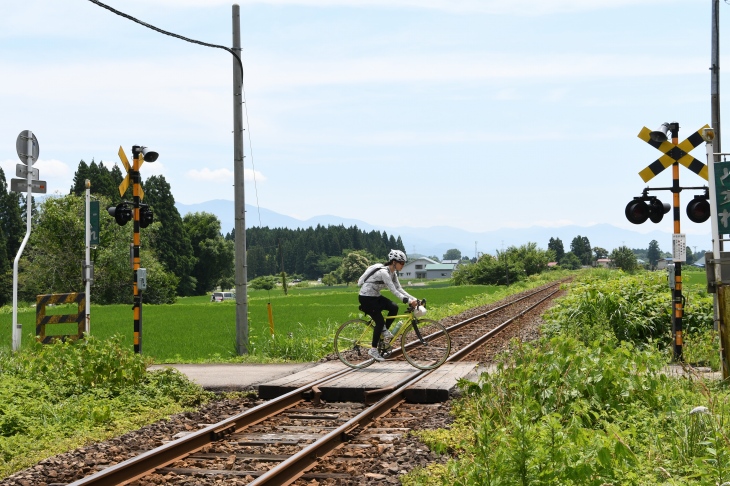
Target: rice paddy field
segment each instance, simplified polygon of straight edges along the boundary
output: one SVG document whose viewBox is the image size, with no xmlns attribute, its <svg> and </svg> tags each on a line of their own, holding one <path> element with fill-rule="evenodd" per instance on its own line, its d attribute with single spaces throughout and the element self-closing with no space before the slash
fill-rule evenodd
<svg viewBox="0 0 730 486">
<path fill-rule="evenodd" d="M 357 285 L 326 287 L 310 284 L 302 288 L 290 287 L 286 295 L 281 288 L 269 291 L 248 289 L 248 354 L 240 357 L 236 352 L 236 301 L 211 302 L 209 296 L 181 298 L 173 305 L 142 305 L 142 354 L 157 363 L 230 362 L 248 361 L 263 362 L 316 360 L 331 351 L 333 336 L 338 324 L 358 315 Z M 437 318 L 457 313 L 467 308 L 498 300 L 509 294 L 542 284 L 549 279 L 545 278 L 508 287 L 486 286 L 452 286 L 447 280 L 406 286 L 406 290 L 417 298 L 428 300 L 429 317 Z M 126 346 L 133 347 L 134 316 L 131 305 L 94 306 L 92 289 L 91 302 L 90 335 L 102 340 L 115 336 Z M 19 305 L 18 321 L 22 326 L 21 347 L 27 347 L 35 338 L 36 310 L 34 304 Z M 0 348 L 10 349 L 12 344 L 12 308 L 5 307 L 0 310 Z M 46 335 L 76 334 L 77 324 L 53 324 L 46 327 Z M 46 308 L 46 315 L 77 313 L 77 305 L 60 305 Z M 269 305 L 273 322 L 273 327 L 269 319 Z"/>
</svg>

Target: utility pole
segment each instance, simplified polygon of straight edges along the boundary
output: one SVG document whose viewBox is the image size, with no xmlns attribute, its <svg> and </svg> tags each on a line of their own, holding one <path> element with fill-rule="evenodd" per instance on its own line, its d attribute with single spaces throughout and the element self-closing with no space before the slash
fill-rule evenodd
<svg viewBox="0 0 730 486">
<path fill-rule="evenodd" d="M 90 333 L 90 296 L 91 274 L 91 260 L 90 256 L 91 238 L 90 229 L 91 225 L 90 190 L 91 185 L 89 179 L 85 179 L 85 259 L 83 271 L 83 277 L 85 285 L 85 332 L 88 336 Z"/>
<path fill-rule="evenodd" d="M 713 148 L 716 154 L 722 152 L 721 147 L 720 112 L 720 80 L 719 33 L 719 0 L 713 0 L 712 4 L 711 61 L 711 125 L 714 130 L 715 136 L 713 143 Z M 720 161 L 719 155 L 714 155 L 714 162 Z"/>
<path fill-rule="evenodd" d="M 711 125 L 713 129 L 713 135 L 707 143 L 707 161 L 711 178 L 710 188 L 712 195 L 712 211 L 713 261 L 715 284 L 713 299 L 714 327 L 720 337 L 720 354 L 722 366 L 723 379 L 728 379 L 730 375 L 730 332 L 727 328 L 728 307 L 726 303 L 729 296 L 726 288 L 722 283 L 720 261 L 724 245 L 717 218 L 717 200 L 715 174 L 715 164 L 720 163 L 721 151 L 720 110 L 720 98 L 719 91 L 720 87 L 719 36 L 719 0 L 712 0 L 711 33 Z"/>
<path fill-rule="evenodd" d="M 245 221 L 244 164 L 243 135 L 243 119 L 242 72 L 239 67 L 237 60 L 233 58 L 233 110 L 234 132 L 234 198 L 235 224 L 234 228 L 235 246 L 235 278 L 236 300 L 236 347 L 238 355 L 248 354 L 248 340 L 249 336 L 248 321 L 246 244 Z M 235 3 L 232 7 L 232 49 L 241 59 L 240 12 L 240 7 Z"/>
</svg>

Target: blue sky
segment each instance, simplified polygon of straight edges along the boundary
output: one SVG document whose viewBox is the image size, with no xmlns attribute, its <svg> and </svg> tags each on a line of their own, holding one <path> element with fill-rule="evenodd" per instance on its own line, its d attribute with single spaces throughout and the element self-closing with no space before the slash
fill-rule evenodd
<svg viewBox="0 0 730 486">
<path fill-rule="evenodd" d="M 477 232 L 513 227 L 609 224 L 645 232 L 656 229 L 672 232 L 670 214 L 659 224 L 630 225 L 623 216 L 626 203 L 646 186 L 637 173 L 662 154 L 636 137 L 643 126 L 655 128 L 663 122 L 680 122 L 680 141 L 710 121 L 710 0 L 547 0 L 543 2 L 475 0 L 266 0 L 240 2 L 246 105 L 246 202 L 300 219 L 329 214 L 387 227 L 449 226 Z M 215 199 L 233 199 L 232 61 L 229 53 L 170 38 L 122 18 L 86 0 L 2 0 L 0 23 L 0 164 L 10 179 L 18 162 L 14 143 L 21 130 L 32 129 L 40 142 L 39 172 L 51 192 L 68 193 L 79 160 L 118 163 L 117 149 L 139 144 L 157 149 L 159 161 L 142 166 L 142 177 L 164 174 L 178 202 L 189 204 Z M 214 0 L 106 0 L 109 5 L 157 27 L 211 44 L 231 45 L 231 3 Z M 709 222 L 698 226 L 683 217 L 682 232 L 710 235 Z M 703 186 L 704 180 L 682 167 L 680 181 L 683 186 Z M 730 14 L 730 6 L 720 1 L 721 53 L 727 52 L 723 24 Z M 651 188 L 671 185 L 670 169 L 649 182 Z M 728 83 L 721 70 L 721 101 Z M 704 162 L 703 145 L 691 153 Z M 249 214 L 247 225 L 257 225 L 256 215 Z M 682 193 L 682 209 L 692 197 Z M 658 195 L 670 203 L 668 191 Z"/>
</svg>

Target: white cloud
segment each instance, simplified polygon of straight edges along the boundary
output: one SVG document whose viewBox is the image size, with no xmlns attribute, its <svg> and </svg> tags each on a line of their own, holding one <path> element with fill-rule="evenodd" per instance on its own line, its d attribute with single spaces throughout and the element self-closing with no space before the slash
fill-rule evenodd
<svg viewBox="0 0 730 486">
<path fill-rule="evenodd" d="M 49 178 L 57 178 L 70 179 L 74 171 L 65 163 L 55 159 L 45 160 L 39 158 L 35 164 L 34 162 L 33 168 L 39 169 L 40 175 Z"/>
</svg>

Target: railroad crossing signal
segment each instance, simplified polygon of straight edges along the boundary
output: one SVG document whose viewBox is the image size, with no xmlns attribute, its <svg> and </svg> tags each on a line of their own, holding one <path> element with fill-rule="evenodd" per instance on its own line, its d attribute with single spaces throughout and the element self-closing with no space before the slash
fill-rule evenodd
<svg viewBox="0 0 730 486">
<path fill-rule="evenodd" d="M 665 154 L 641 171 L 639 173 L 644 182 L 647 182 L 671 165 L 676 162 L 688 168 L 704 179 L 708 181 L 708 169 L 706 165 L 688 153 L 705 141 L 701 134 L 703 129 L 709 128 L 709 125 L 705 125 L 679 144 L 675 145 L 667 141 L 656 141 L 651 138 L 651 130 L 644 126 L 637 137 L 664 153 Z"/>
<path fill-rule="evenodd" d="M 133 240 L 131 248 L 131 257 L 134 280 L 133 284 L 134 300 L 133 306 L 134 318 L 134 353 L 141 353 L 142 341 L 142 296 L 141 291 L 145 289 L 147 283 L 146 270 L 140 268 L 140 228 L 144 228 L 154 221 L 152 210 L 148 205 L 140 203 L 144 195 L 141 184 L 140 168 L 144 161 L 155 162 L 160 154 L 144 146 L 134 145 L 132 149 L 134 163 L 131 167 L 122 146 L 117 153 L 126 169 L 127 175 L 119 186 L 120 196 L 124 196 L 131 182 L 133 186 L 133 202 L 123 201 L 116 206 L 106 209 L 119 225 L 124 226 L 128 221 L 133 221 Z"/>
<path fill-rule="evenodd" d="M 130 177 L 130 173 L 132 169 L 127 158 L 125 153 L 121 145 L 118 152 L 120 159 L 124 166 L 126 170 L 126 175 L 122 182 L 119 186 L 120 197 L 123 197 L 127 190 L 129 186 L 131 181 Z M 139 198 L 141 201 L 144 197 L 144 192 L 141 186 L 139 188 Z M 143 163 L 144 159 L 140 157 L 138 170 Z"/>
</svg>

